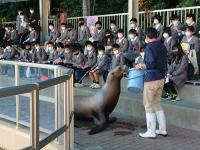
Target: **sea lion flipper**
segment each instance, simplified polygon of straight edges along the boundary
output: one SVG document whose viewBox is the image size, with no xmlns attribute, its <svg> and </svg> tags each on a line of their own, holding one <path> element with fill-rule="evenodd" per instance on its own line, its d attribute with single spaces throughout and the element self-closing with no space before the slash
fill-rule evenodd
<svg viewBox="0 0 200 150">
<path fill-rule="evenodd" d="M 100 132 L 104 130 L 106 126 L 105 124 L 101 125 L 97 125 L 88 132 L 89 135 L 92 135 Z"/>
<path fill-rule="evenodd" d="M 108 124 L 112 124 L 112 123 L 116 122 L 117 118 L 115 117 L 108 117 L 107 116 L 106 121 Z"/>
</svg>

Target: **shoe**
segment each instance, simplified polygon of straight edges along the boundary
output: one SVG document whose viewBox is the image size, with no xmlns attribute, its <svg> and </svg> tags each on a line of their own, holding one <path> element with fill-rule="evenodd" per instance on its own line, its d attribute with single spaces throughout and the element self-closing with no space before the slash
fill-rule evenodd
<svg viewBox="0 0 200 150">
<path fill-rule="evenodd" d="M 172 101 L 176 101 L 176 100 L 178 96 L 177 94 L 171 94 L 171 99 Z"/>
<path fill-rule="evenodd" d="M 92 88 L 97 84 L 95 83 L 93 83 L 88 87 Z"/>
<path fill-rule="evenodd" d="M 146 117 L 147 127 L 147 131 L 144 133 L 139 133 L 139 136 L 143 138 L 150 138 L 155 139 L 156 137 L 156 132 L 155 134 L 156 128 L 156 114 L 154 113 L 146 113 Z"/>
<path fill-rule="evenodd" d="M 171 97 L 172 96 L 168 93 L 166 93 L 161 97 L 164 99 L 170 99 Z"/>
<path fill-rule="evenodd" d="M 93 87 L 93 89 L 100 89 L 101 88 L 100 84 L 95 84 Z"/>
<path fill-rule="evenodd" d="M 166 130 L 166 118 L 163 110 L 159 111 L 156 112 L 156 117 L 159 125 L 159 129 L 157 130 L 156 131 L 157 136 L 158 135 L 167 136 L 168 134 Z"/>
<path fill-rule="evenodd" d="M 76 83 L 73 85 L 77 88 L 80 88 L 85 86 L 81 83 Z"/>
</svg>

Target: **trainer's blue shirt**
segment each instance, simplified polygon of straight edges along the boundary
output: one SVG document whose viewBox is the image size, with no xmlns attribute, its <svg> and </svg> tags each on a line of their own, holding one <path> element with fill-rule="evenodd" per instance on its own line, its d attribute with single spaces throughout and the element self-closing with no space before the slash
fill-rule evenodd
<svg viewBox="0 0 200 150">
<path fill-rule="evenodd" d="M 166 74 L 167 68 L 167 50 L 165 46 L 159 41 L 156 41 L 148 43 L 145 49 L 145 54 L 144 59 L 146 66 L 148 70 L 155 69 L 160 70 L 160 72 L 158 72 L 146 73 L 145 77 L 144 78 L 144 82 L 146 82 L 158 80 L 164 79 Z"/>
</svg>

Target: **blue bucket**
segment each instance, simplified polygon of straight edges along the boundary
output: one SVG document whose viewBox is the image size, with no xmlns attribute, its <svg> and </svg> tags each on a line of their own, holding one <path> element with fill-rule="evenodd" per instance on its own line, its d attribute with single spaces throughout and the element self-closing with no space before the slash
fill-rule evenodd
<svg viewBox="0 0 200 150">
<path fill-rule="evenodd" d="M 129 70 L 128 78 L 128 82 L 127 87 L 128 91 L 135 92 L 139 92 L 143 91 L 144 85 L 144 78 L 145 70 L 143 70 L 133 69 L 135 68 Z"/>
</svg>

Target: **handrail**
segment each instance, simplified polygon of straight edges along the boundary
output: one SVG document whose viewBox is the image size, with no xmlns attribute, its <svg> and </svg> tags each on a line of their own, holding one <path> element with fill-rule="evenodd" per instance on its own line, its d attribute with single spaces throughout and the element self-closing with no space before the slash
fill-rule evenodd
<svg viewBox="0 0 200 150">
<path fill-rule="evenodd" d="M 23 85 L 10 87 L 2 88 L 0 90 L 0 98 L 5 97 L 17 95 L 30 92 L 36 89 L 37 87 L 37 85 L 35 84 L 26 84 L 28 85 Z"/>
</svg>

